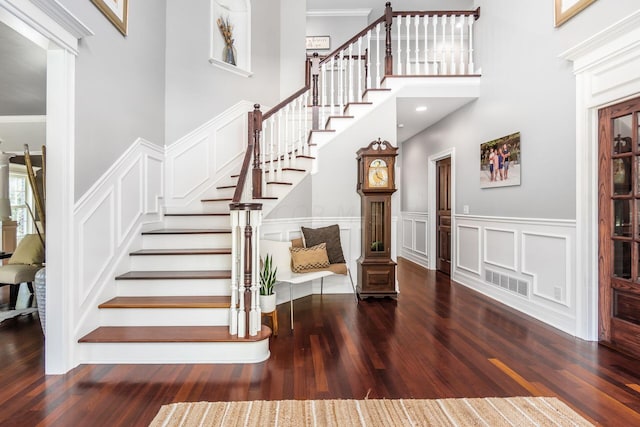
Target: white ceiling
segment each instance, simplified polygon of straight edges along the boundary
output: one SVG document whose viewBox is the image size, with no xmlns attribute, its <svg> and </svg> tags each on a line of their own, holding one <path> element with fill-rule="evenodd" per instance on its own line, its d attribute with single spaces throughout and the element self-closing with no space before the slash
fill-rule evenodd
<svg viewBox="0 0 640 427">
<path fill-rule="evenodd" d="M 11 116 L 18 115 L 23 116 L 46 115 L 46 51 L 1 22 L 0 23 L 0 116 Z"/>
<path fill-rule="evenodd" d="M 397 139 L 398 145 L 425 129 L 431 126 L 468 103 L 476 99 L 469 97 L 421 97 L 417 98 L 397 98 Z M 427 111 L 416 112 L 417 106 L 427 106 Z"/>
</svg>

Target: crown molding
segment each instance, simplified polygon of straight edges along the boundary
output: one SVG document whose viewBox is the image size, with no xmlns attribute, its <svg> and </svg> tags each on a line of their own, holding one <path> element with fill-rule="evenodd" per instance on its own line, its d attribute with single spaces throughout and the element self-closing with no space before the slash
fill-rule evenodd
<svg viewBox="0 0 640 427">
<path fill-rule="evenodd" d="M 371 14 L 372 10 L 371 8 L 362 8 L 358 9 L 315 9 L 307 10 L 306 17 L 367 17 Z"/>
<path fill-rule="evenodd" d="M 13 115 L 1 116 L 0 114 L 0 124 L 11 123 L 46 123 L 46 115 L 19 115 L 11 116 Z"/>
<path fill-rule="evenodd" d="M 58 0 L 31 0 L 31 2 L 37 6 L 46 14 L 71 34 L 78 39 L 88 36 L 95 34 L 63 5 Z"/>
</svg>

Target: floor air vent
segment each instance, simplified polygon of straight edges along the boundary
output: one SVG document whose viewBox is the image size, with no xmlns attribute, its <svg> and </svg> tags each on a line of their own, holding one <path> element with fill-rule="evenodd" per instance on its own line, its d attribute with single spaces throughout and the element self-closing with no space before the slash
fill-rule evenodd
<svg viewBox="0 0 640 427">
<path fill-rule="evenodd" d="M 489 270 L 485 270 L 485 279 L 487 283 L 494 285 L 522 296 L 528 297 L 529 282 L 522 280 L 497 272 Z"/>
</svg>

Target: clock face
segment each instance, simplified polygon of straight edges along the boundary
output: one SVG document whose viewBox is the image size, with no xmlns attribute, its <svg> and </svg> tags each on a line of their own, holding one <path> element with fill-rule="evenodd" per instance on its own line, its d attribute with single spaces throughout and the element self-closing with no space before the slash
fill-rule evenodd
<svg viewBox="0 0 640 427">
<path fill-rule="evenodd" d="M 368 188 L 387 188 L 389 185 L 389 173 L 388 166 L 386 161 L 382 159 L 374 159 L 369 166 L 367 178 L 368 178 Z"/>
</svg>

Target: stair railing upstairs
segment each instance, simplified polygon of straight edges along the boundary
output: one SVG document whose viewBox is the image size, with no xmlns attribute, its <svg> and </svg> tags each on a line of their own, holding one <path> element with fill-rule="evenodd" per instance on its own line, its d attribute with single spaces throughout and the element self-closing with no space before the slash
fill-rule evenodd
<svg viewBox="0 0 640 427">
<path fill-rule="evenodd" d="M 310 131 L 323 129 L 331 117 L 343 115 L 349 104 L 364 102 L 366 91 L 380 89 L 385 78 L 393 76 L 463 76 L 476 75 L 473 39 L 473 24 L 480 16 L 480 8 L 468 11 L 406 11 L 394 12 L 388 1 L 383 15 L 323 59 L 316 54 L 305 61 L 305 86 L 263 114 L 257 104 L 248 115 L 248 145 L 231 205 L 232 217 L 232 295 L 230 314 L 230 333 L 240 336 L 257 334 L 260 329 L 260 310 L 258 302 L 259 232 L 262 204 L 250 202 L 265 197 L 267 183 L 281 181 L 285 170 L 296 167 L 296 158 L 311 155 Z M 251 169 L 251 183 L 246 184 Z"/>
</svg>

